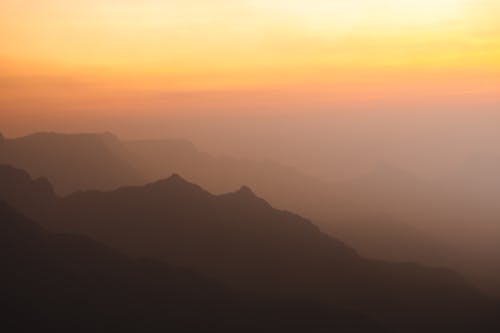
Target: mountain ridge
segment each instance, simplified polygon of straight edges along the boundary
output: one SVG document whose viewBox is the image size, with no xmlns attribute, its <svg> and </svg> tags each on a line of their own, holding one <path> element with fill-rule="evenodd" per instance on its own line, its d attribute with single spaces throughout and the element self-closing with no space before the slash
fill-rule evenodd
<svg viewBox="0 0 500 333">
<path fill-rule="evenodd" d="M 276 297 L 288 297 L 329 303 L 355 309 L 403 331 L 414 326 L 422 331 L 440 326 L 459 331 L 468 331 L 461 327 L 469 321 L 477 325 L 479 319 L 486 315 L 487 301 L 480 293 L 465 282 L 459 275 L 448 269 L 426 267 L 416 264 L 396 264 L 365 259 L 343 243 L 323 233 L 308 220 L 289 212 L 277 210 L 268 204 L 255 206 L 248 204 L 237 195 L 216 196 L 175 176 L 173 180 L 175 185 L 183 185 L 171 191 L 169 180 L 152 185 L 127 187 L 107 192 L 83 192 L 57 199 L 57 204 L 39 220 L 51 225 L 51 229 L 84 234 L 131 255 L 150 257 L 188 268 L 220 281 L 236 290 Z M 489 325 L 491 318 L 483 318 L 484 325 Z M 5 195 L 0 187 L 0 198 Z"/>
<path fill-rule="evenodd" d="M 0 163 L 14 165 L 25 170 L 35 177 L 46 177 L 52 182 L 57 192 L 65 194 L 78 190 L 100 189 L 110 189 L 129 184 L 138 184 L 143 182 L 143 178 L 128 160 L 128 153 L 117 137 L 109 133 L 95 134 L 91 133 L 73 134 L 61 134 L 53 132 L 41 132 L 22 137 L 0 141 Z"/>
<path fill-rule="evenodd" d="M 2 325 L 5 329 L 13 331 L 31 331 L 36 330 L 84 332 L 108 332 L 112 331 L 135 332 L 181 331 L 186 332 L 272 332 L 282 330 L 293 332 L 311 332 L 311 326 L 322 323 L 314 332 L 324 332 L 333 330 L 343 332 L 383 331 L 378 324 L 364 316 L 351 311 L 319 304 L 255 298 L 233 292 L 217 282 L 187 270 L 145 258 L 133 259 L 123 255 L 91 239 L 80 235 L 51 233 L 18 213 L 4 202 L 0 200 L 0 245 L 2 249 L 0 264 L 5 268 L 0 277 L 0 306 L 4 315 Z"/>
<path fill-rule="evenodd" d="M 185 179 L 202 186 L 211 193 L 224 194 L 235 192 L 244 184 L 250 185 L 255 193 L 277 208 L 293 211 L 314 221 L 326 232 L 345 241 L 358 250 L 380 259 L 395 261 L 417 261 L 425 264 L 453 266 L 478 286 L 491 293 L 499 293 L 500 288 L 495 281 L 500 275 L 476 263 L 484 261 L 491 262 L 490 266 L 500 257 L 495 236 L 500 230 L 491 221 L 498 219 L 494 198 L 498 191 L 486 175 L 479 184 L 476 176 L 471 180 L 476 186 L 454 180 L 449 183 L 431 183 L 385 163 L 379 164 L 379 168 L 356 179 L 326 183 L 292 168 L 271 161 L 254 161 L 226 156 L 216 156 L 199 150 L 187 140 L 165 140 L 121 141 L 114 136 L 103 140 L 104 134 L 86 134 L 95 137 L 98 147 L 82 149 L 78 144 L 64 144 L 81 135 L 51 133 L 39 136 L 39 141 L 48 136 L 53 138 L 49 142 L 26 145 L 13 145 L 11 138 L 0 143 L 0 163 L 7 163 L 26 170 L 35 177 L 46 177 L 53 183 L 56 192 L 65 195 L 77 190 L 95 190 L 108 191 L 125 186 L 140 185 L 163 179 L 174 173 L 181 173 Z M 483 221 L 481 230 L 469 221 Z M 472 238 L 482 241 L 469 244 Z M 389 222 L 379 216 L 389 216 Z M 101 151 L 97 155 L 87 151 Z M 394 256 L 393 248 L 399 248 Z"/>
</svg>

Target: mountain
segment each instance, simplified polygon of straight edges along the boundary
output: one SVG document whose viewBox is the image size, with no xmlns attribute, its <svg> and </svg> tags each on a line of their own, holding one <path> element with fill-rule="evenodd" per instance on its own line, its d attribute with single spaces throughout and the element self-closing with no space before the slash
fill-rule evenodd
<svg viewBox="0 0 500 333">
<path fill-rule="evenodd" d="M 417 205 L 411 202 L 426 197 L 430 203 L 436 197 L 434 192 L 429 196 L 428 189 L 432 187 L 424 181 L 402 170 L 385 164 L 377 166 L 373 171 L 357 179 L 330 183 L 324 182 L 292 168 L 269 161 L 254 161 L 229 157 L 219 157 L 197 150 L 193 144 L 184 141 L 165 140 L 161 141 L 146 141 L 124 142 L 136 169 L 143 170 L 144 177 L 151 181 L 167 177 L 173 173 L 180 173 L 189 180 L 201 185 L 212 193 L 222 193 L 232 191 L 242 184 L 248 184 L 261 196 L 277 207 L 292 210 L 310 218 L 321 226 L 324 231 L 340 237 L 358 250 L 380 259 L 403 261 L 409 260 L 433 264 L 449 264 L 452 250 L 446 247 L 444 240 L 430 235 L 423 226 L 403 222 L 410 213 L 414 215 Z M 394 247 L 399 249 L 395 255 Z M 406 246 L 400 247 L 402 241 Z M 378 231 L 373 233 L 365 230 Z"/>
<path fill-rule="evenodd" d="M 325 231 L 329 232 L 336 235 L 343 241 L 354 247 L 359 253 L 365 257 L 396 262 L 412 261 L 435 265 L 451 265 L 451 260 L 455 255 L 455 250 L 447 245 L 445 241 L 437 238 L 413 226 L 394 219 L 390 216 L 384 215 L 364 219 L 360 218 L 352 220 L 337 221 L 335 224 L 328 227 L 324 226 Z M 381 244 L 389 244 L 392 246 L 381 246 Z"/>
<path fill-rule="evenodd" d="M 74 134 L 39 133 L 14 139 L 6 139 L 0 140 L 0 163 L 12 165 L 25 170 L 35 177 L 46 177 L 54 184 L 57 192 L 62 193 L 69 193 L 75 190 L 96 189 L 113 189 L 128 184 L 138 184 L 144 182 L 139 172 L 127 161 L 128 157 L 119 140 L 114 136 L 108 133 L 100 134 Z"/>
<path fill-rule="evenodd" d="M 339 241 L 323 233 L 306 219 L 291 213 L 275 209 L 246 187 L 232 193 L 214 195 L 174 174 L 171 178 L 142 186 L 128 187 L 106 192 L 92 191 L 78 192 L 64 198 L 52 197 L 57 203 L 38 220 L 53 229 L 86 234 L 132 255 L 146 256 L 190 269 L 220 281 L 234 289 L 266 297 L 307 300 L 336 305 L 365 313 L 398 332 L 444 331 L 463 332 L 484 331 L 495 323 L 490 302 L 455 273 L 446 269 L 426 267 L 411 263 L 397 264 L 365 259 Z M 0 197 L 8 197 L 0 188 Z M 3 177 L 10 177 L 4 172 Z"/>
<path fill-rule="evenodd" d="M 144 140 L 144 141 L 122 142 L 129 153 L 136 169 L 141 170 L 148 181 L 163 179 L 174 173 L 180 173 L 189 180 L 202 185 L 213 193 L 223 193 L 231 191 L 237 188 L 242 184 L 249 184 L 254 188 L 259 188 L 259 194 L 263 194 L 269 191 L 278 191 L 277 185 L 284 185 L 288 183 L 292 186 L 302 183 L 311 182 L 311 178 L 292 168 L 272 161 L 255 161 L 227 156 L 215 156 L 197 149 L 191 142 L 182 140 Z M 270 197 L 277 197 L 277 195 L 266 195 Z"/>
<path fill-rule="evenodd" d="M 11 205 L 28 216 L 34 218 L 47 215 L 54 209 L 58 199 L 53 188 L 51 183 L 45 178 L 32 179 L 30 175 L 25 171 L 6 165 L 0 165 L 0 190 L 1 194 L 0 198 L 6 201 Z"/>
<path fill-rule="evenodd" d="M 0 140 L 0 161 L 25 169 L 34 177 L 46 177 L 52 182 L 57 193 L 64 194 L 78 190 L 109 190 L 125 185 L 143 184 L 166 178 L 177 172 L 190 181 L 199 184 L 212 193 L 224 193 L 236 190 L 243 184 L 250 186 L 257 195 L 265 198 L 275 207 L 291 210 L 314 221 L 326 232 L 342 239 L 362 253 L 374 258 L 395 261 L 415 261 L 427 264 L 448 266 L 459 271 L 478 286 L 491 292 L 498 290 L 495 281 L 500 275 L 490 275 L 490 266 L 480 267 L 477 262 L 490 262 L 480 253 L 487 253 L 488 258 L 500 258 L 496 244 L 499 233 L 494 195 L 482 193 L 483 185 L 470 192 L 470 187 L 456 188 L 447 183 L 432 182 L 415 176 L 406 171 L 387 164 L 380 164 L 371 172 L 356 179 L 330 183 L 322 181 L 289 167 L 270 161 L 254 161 L 226 156 L 215 156 L 198 150 L 192 143 L 182 140 L 157 140 L 124 142 L 109 134 L 65 134 L 45 133 L 14 139 Z M 487 162 L 487 170 L 494 171 L 494 163 Z"/>
<path fill-rule="evenodd" d="M 420 228 L 399 222 L 399 217 L 393 217 L 390 226 L 379 219 L 380 215 L 394 215 L 394 207 L 401 207 L 397 213 L 407 214 L 408 201 L 413 200 L 413 187 L 420 182 L 404 172 L 385 166 L 379 167 L 372 173 L 358 180 L 331 184 L 318 180 L 292 168 L 270 161 L 254 161 L 226 156 L 216 156 L 200 151 L 187 140 L 148 140 L 128 142 L 121 141 L 110 134 L 72 134 L 41 133 L 15 139 L 5 139 L 0 145 L 0 161 L 28 171 L 31 176 L 48 178 L 54 185 L 56 193 L 65 194 L 78 190 L 110 190 L 124 185 L 141 184 L 166 178 L 175 173 L 180 173 L 187 179 L 200 185 L 214 193 L 226 193 L 238 188 L 243 184 L 248 184 L 258 195 L 267 199 L 274 206 L 295 211 L 320 223 L 324 230 L 334 235 L 341 234 L 358 249 L 375 254 L 381 254 L 383 259 L 394 259 L 387 255 L 400 243 L 393 241 L 408 238 L 412 241 L 398 251 L 399 258 L 406 260 L 415 260 L 434 264 L 437 260 L 427 261 L 429 248 L 439 249 L 440 247 L 428 242 L 430 237 L 422 237 L 426 232 L 413 232 Z M 368 229 L 379 229 L 379 234 L 395 235 L 381 239 L 363 231 L 365 224 Z M 433 259 L 446 257 L 439 252 Z M 437 261 L 441 265 L 448 261 Z M 387 184 L 397 185 L 388 188 Z"/>
<path fill-rule="evenodd" d="M 459 262 L 464 255 L 459 249 L 466 246 L 447 235 L 454 235 L 457 231 L 454 225 L 457 216 L 448 214 L 457 204 L 442 187 L 389 164 L 381 163 L 371 171 L 355 179 L 333 182 L 324 182 L 292 168 L 269 161 L 254 161 L 226 156 L 216 156 L 200 151 L 190 142 L 170 140 L 123 142 L 137 170 L 143 170 L 144 177 L 151 181 L 167 177 L 173 173 L 180 173 L 190 181 L 197 183 L 213 193 L 231 192 L 242 184 L 250 185 L 255 193 L 269 201 L 273 206 L 294 211 L 311 219 L 326 232 L 340 238 L 360 252 L 373 258 L 398 262 L 413 261 L 434 265 L 450 266 L 468 274 L 471 279 L 475 270 L 467 268 Z M 480 286 L 490 285 L 474 279 Z M 460 200 L 462 208 L 467 206 Z M 479 257 L 471 260 L 478 261 Z"/>
<path fill-rule="evenodd" d="M 311 302 L 270 300 L 235 293 L 216 282 L 186 270 L 148 259 L 132 259 L 86 237 L 73 234 L 61 234 L 49 232 L 34 222 L 22 216 L 4 202 L 0 202 L 0 263 L 3 268 L 0 283 L 2 318 L 2 326 L 9 331 L 39 331 L 106 332 L 119 330 L 123 332 L 155 332 L 172 330 L 178 332 L 274 332 L 278 331 L 297 332 L 382 332 L 378 325 L 362 316 L 352 312 Z"/>
<path fill-rule="evenodd" d="M 494 159 L 477 159 L 475 162 L 482 167 L 477 167 L 476 172 L 462 172 L 450 179 L 432 182 L 412 175 L 402 170 L 382 165 L 372 172 L 358 179 L 336 184 L 338 195 L 332 198 L 335 202 L 344 204 L 348 211 L 355 212 L 352 202 L 364 208 L 357 210 L 362 212 L 378 210 L 383 218 L 374 216 L 337 219 L 332 223 L 319 217 L 315 219 L 330 232 L 337 235 L 363 253 L 385 259 L 400 260 L 404 258 L 430 264 L 445 265 L 460 271 L 473 283 L 488 293 L 500 295 L 498 281 L 500 281 L 500 249 L 498 245 L 498 235 L 500 235 L 500 215 L 496 206 L 496 199 L 500 193 L 495 185 Z"/>
</svg>

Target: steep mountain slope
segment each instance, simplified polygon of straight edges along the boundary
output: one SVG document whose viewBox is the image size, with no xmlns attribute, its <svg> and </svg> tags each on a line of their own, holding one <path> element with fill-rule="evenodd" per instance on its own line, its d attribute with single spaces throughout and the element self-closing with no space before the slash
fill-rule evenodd
<svg viewBox="0 0 500 333">
<path fill-rule="evenodd" d="M 106 247 L 83 236 L 51 233 L 16 212 L 3 202 L 0 202 L 0 264 L 3 268 L 0 278 L 0 290 L 3 328 L 12 331 L 49 330 L 79 332 L 106 332 L 119 330 L 123 332 L 155 332 L 168 330 L 188 332 L 207 332 L 211 331 L 230 332 L 273 332 L 283 330 L 289 332 L 350 332 L 381 331 L 378 325 L 352 312 L 313 303 L 258 299 L 233 293 L 215 282 L 185 270 L 147 259 L 135 260 L 115 252 Z"/>
<path fill-rule="evenodd" d="M 79 192 L 65 198 L 56 198 L 54 209 L 39 219 L 54 229 L 84 233 L 132 254 L 146 255 L 184 266 L 221 281 L 237 289 L 270 296 L 316 300 L 349 307 L 373 316 L 384 324 L 402 332 L 441 331 L 477 331 L 478 327 L 485 330 L 494 322 L 489 301 L 464 282 L 459 276 L 448 270 L 422 267 L 416 264 L 392 264 L 364 259 L 342 243 L 322 233 L 308 221 L 291 213 L 274 209 L 268 203 L 254 195 L 249 188 L 244 187 L 236 192 L 215 196 L 175 175 L 168 179 L 140 187 L 129 187 L 110 192 Z"/>
<path fill-rule="evenodd" d="M 381 165 L 371 172 L 357 179 L 328 183 L 307 175 L 295 169 L 272 162 L 259 162 L 229 157 L 218 157 L 199 151 L 190 143 L 165 140 L 163 141 L 141 141 L 124 143 L 136 168 L 143 171 L 145 177 L 151 181 L 167 177 L 174 173 L 180 173 L 187 179 L 200 185 L 214 193 L 223 193 L 235 190 L 244 183 L 252 187 L 256 194 L 266 199 L 274 206 L 296 212 L 311 219 L 332 235 L 343 234 L 349 242 L 356 247 L 381 258 L 395 259 L 386 255 L 399 245 L 399 241 L 406 241 L 406 247 L 399 247 L 399 258 L 437 264 L 448 263 L 451 250 L 439 244 L 443 239 L 427 234 L 433 234 L 427 228 L 438 220 L 443 222 L 441 204 L 445 199 L 447 206 L 451 205 L 445 193 L 435 190 L 433 185 L 402 170 L 386 165 Z M 429 260 L 428 248 L 433 248 L 436 254 Z M 368 233 L 364 231 L 365 226 L 369 230 L 378 230 L 378 233 Z M 389 217 L 390 223 L 379 216 Z"/>
<path fill-rule="evenodd" d="M 396 261 L 414 261 L 434 265 L 445 265 L 458 270 L 482 289 L 498 293 L 498 284 L 494 282 L 500 275 L 492 272 L 491 265 L 477 265 L 500 257 L 496 243 L 500 233 L 499 214 L 496 209 L 494 187 L 491 175 L 496 175 L 493 162 L 483 163 L 481 170 L 487 170 L 481 182 L 476 178 L 469 182 L 476 185 L 456 188 L 472 175 L 481 175 L 481 172 L 463 172 L 449 183 L 437 182 L 419 178 L 404 170 L 385 164 L 380 164 L 370 172 L 356 179 L 327 183 L 311 177 L 291 168 L 271 162 L 259 162 L 229 157 L 217 157 L 197 150 L 191 143 L 164 140 L 166 141 L 145 141 L 124 143 L 132 156 L 132 160 L 138 170 L 143 170 L 145 177 L 153 181 L 177 172 L 214 193 L 221 193 L 234 190 L 242 184 L 246 184 L 276 207 L 292 210 L 311 219 L 325 231 L 340 238 L 356 249 L 373 258 Z"/>
<path fill-rule="evenodd" d="M 394 260 L 394 256 L 386 256 L 399 244 L 399 240 L 405 241 L 406 246 L 398 249 L 398 258 L 439 264 L 450 263 L 447 259 L 448 251 L 437 245 L 422 231 L 414 232 L 415 228 L 399 222 L 397 218 L 392 218 L 393 224 L 388 224 L 377 217 L 393 211 L 394 206 L 407 213 L 408 199 L 414 200 L 412 179 L 403 174 L 397 182 L 389 171 L 375 177 L 377 181 L 372 181 L 371 175 L 355 182 L 329 184 L 308 176 L 292 168 L 273 162 L 259 162 L 226 156 L 218 157 L 199 151 L 191 142 L 180 140 L 168 140 L 123 142 L 108 134 L 69 135 L 52 133 L 44 133 L 11 140 L 5 139 L 0 145 L 0 161 L 27 170 L 32 176 L 49 178 L 58 193 L 65 193 L 87 189 L 106 190 L 129 184 L 140 184 L 165 178 L 176 172 L 214 193 L 223 193 L 235 190 L 246 183 L 260 196 L 264 197 L 274 206 L 295 211 L 316 221 L 326 231 L 334 235 L 340 235 L 357 248 L 378 258 Z M 402 178 L 404 186 L 389 189 L 383 184 L 398 184 Z M 437 251 L 430 262 L 428 252 L 429 247 Z M 378 233 L 365 233 L 365 227 Z M 385 194 L 378 193 L 381 185 Z M 393 234 L 397 237 L 381 237 Z"/>
<path fill-rule="evenodd" d="M 229 157 L 217 157 L 197 150 L 195 146 L 187 141 L 177 140 L 122 142 L 109 135 L 90 134 L 82 135 L 61 135 L 52 133 L 35 135 L 13 140 L 3 140 L 4 144 L 0 143 L 0 160 L 8 160 L 12 165 L 27 169 L 34 177 L 45 176 L 53 182 L 58 193 L 89 189 L 108 190 L 124 185 L 139 184 L 165 178 L 176 172 L 214 193 L 223 193 L 237 189 L 243 184 L 251 186 L 255 193 L 269 201 L 273 206 L 294 211 L 315 221 L 324 231 L 341 238 L 356 249 L 373 258 L 397 261 L 414 261 L 434 265 L 445 265 L 459 271 L 484 290 L 499 291 L 495 281 L 500 275 L 491 273 L 490 265 L 481 266 L 476 263 L 500 257 L 496 244 L 500 226 L 493 194 L 481 194 L 444 184 L 429 182 L 389 165 L 382 165 L 359 179 L 334 183 L 325 183 L 291 168 L 272 162 L 259 162 Z M 29 149 L 21 142 L 29 142 Z M 487 170 L 494 169 L 489 162 Z"/>
</svg>

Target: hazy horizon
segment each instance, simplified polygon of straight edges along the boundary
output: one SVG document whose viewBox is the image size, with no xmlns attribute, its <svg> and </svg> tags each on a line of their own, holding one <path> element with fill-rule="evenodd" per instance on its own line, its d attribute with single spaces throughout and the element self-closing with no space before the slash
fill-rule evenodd
<svg viewBox="0 0 500 333">
<path fill-rule="evenodd" d="M 151 319 L 154 327 L 190 328 L 199 333 L 198 313 L 209 328 L 226 327 L 221 331 L 264 332 L 263 327 L 288 328 L 287 332 L 309 332 L 308 327 L 340 328 L 340 332 L 378 332 L 379 327 L 396 332 L 484 332 L 476 327 L 500 327 L 493 315 L 500 309 L 500 208 L 500 1 L 496 0 L 69 0 L 1 0 L 0 5 L 0 244 L 9 250 L 0 265 L 8 270 L 1 292 L 10 296 L 2 305 L 14 309 L 13 321 L 38 318 L 57 328 L 61 320 L 48 312 L 64 311 L 69 331 L 92 331 L 93 323 L 142 328 Z M 108 289 L 113 280 L 120 281 L 115 292 Z M 139 303 L 127 306 L 137 295 Z"/>
<path fill-rule="evenodd" d="M 203 1 L 68 1 L 2 1 L 0 5 L 0 31 L 3 47 L 0 53 L 0 121 L 6 136 L 16 136 L 38 131 L 83 132 L 110 131 L 124 138 L 180 138 L 192 141 L 204 151 L 253 158 L 270 158 L 299 168 L 317 177 L 334 179 L 359 172 L 376 163 L 403 164 L 418 174 L 435 176 L 467 156 L 494 152 L 500 102 L 500 27 L 496 18 L 500 13 L 499 3 L 487 0 L 405 1 L 276 1 L 271 3 L 258 0 L 218 1 L 210 5 Z M 452 156 L 451 151 L 460 146 L 464 151 Z M 449 161 L 442 161 L 440 154 L 449 154 Z"/>
</svg>

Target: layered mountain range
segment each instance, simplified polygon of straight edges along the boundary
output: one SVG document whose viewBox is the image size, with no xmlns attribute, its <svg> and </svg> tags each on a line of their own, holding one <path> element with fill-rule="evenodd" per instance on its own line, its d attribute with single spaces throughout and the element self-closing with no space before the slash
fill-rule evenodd
<svg viewBox="0 0 500 333">
<path fill-rule="evenodd" d="M 3 268 L 0 278 L 0 287 L 3 329 L 10 332 L 46 331 L 97 332 L 158 332 L 162 331 L 191 332 L 273 332 L 277 331 L 298 332 L 382 332 L 380 326 L 373 321 L 354 312 L 312 302 L 266 299 L 235 292 L 215 281 L 184 269 L 146 258 L 134 259 L 111 249 L 87 237 L 74 234 L 50 232 L 17 212 L 4 202 L 0 202 L 0 262 Z"/>
<path fill-rule="evenodd" d="M 315 302 L 354 310 L 376 320 L 387 329 L 400 332 L 485 331 L 495 329 L 498 308 L 494 300 L 484 296 L 457 274 L 448 269 L 427 267 L 412 263 L 399 264 L 365 259 L 345 244 L 322 232 L 308 220 L 289 212 L 276 209 L 253 193 L 249 187 L 242 187 L 237 191 L 220 195 L 214 195 L 176 175 L 160 181 L 141 186 L 125 187 L 111 191 L 80 191 L 64 197 L 57 196 L 47 180 L 31 178 L 25 171 L 2 165 L 0 175 L 0 198 L 50 230 L 89 236 L 133 257 L 146 257 L 179 266 L 216 280 L 231 289 L 260 297 Z"/>
<path fill-rule="evenodd" d="M 186 179 L 202 186 L 212 193 L 220 194 L 233 191 L 246 184 L 258 195 L 276 207 L 296 212 L 311 219 L 326 232 L 345 241 L 365 257 L 399 262 L 414 261 L 432 265 L 447 266 L 459 271 L 479 287 L 491 293 L 500 293 L 500 267 L 496 264 L 500 259 L 497 241 L 500 230 L 497 222 L 500 218 L 494 200 L 497 187 L 490 180 L 495 177 L 492 158 L 463 162 L 468 171 L 437 182 L 418 178 L 404 170 L 383 164 L 364 176 L 355 179 L 330 183 L 312 177 L 292 168 L 270 161 L 254 161 L 225 156 L 215 156 L 199 151 L 191 142 L 179 140 L 122 141 L 110 134 L 73 134 L 39 133 L 20 138 L 0 140 L 0 162 L 26 170 L 34 177 L 46 177 L 54 186 L 55 192 L 64 195 L 81 190 L 112 190 L 124 185 L 141 185 L 167 178 L 176 172 Z M 481 183 L 471 178 L 475 174 L 481 177 Z M 469 172 L 472 167 L 481 172 Z"/>
</svg>

